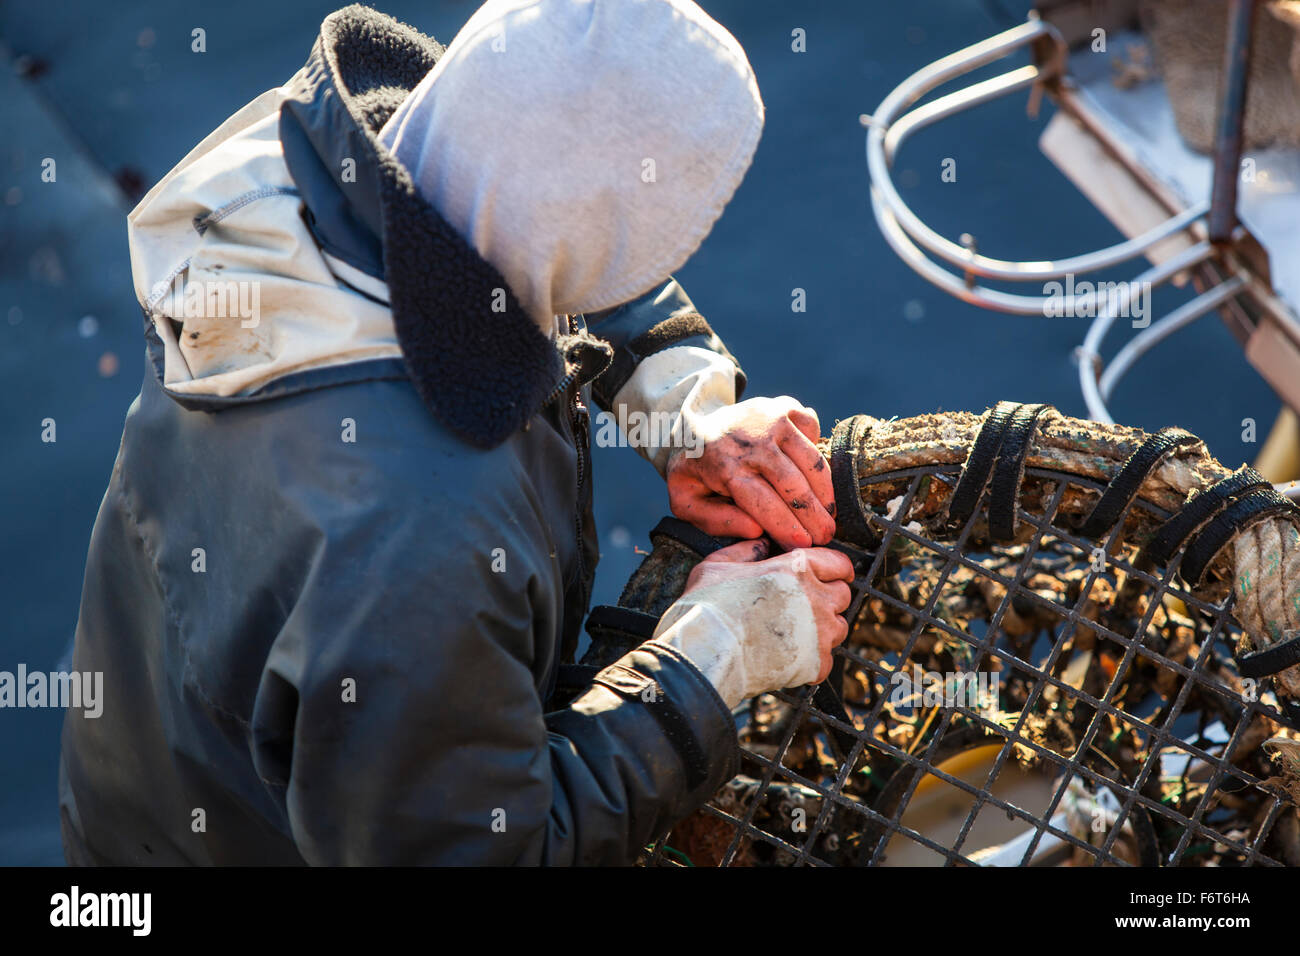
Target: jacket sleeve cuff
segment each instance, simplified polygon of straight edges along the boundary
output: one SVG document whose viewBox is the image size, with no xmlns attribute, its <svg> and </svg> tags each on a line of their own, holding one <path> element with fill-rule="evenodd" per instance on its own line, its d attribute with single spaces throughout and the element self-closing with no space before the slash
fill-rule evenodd
<svg viewBox="0 0 1300 956">
<path fill-rule="evenodd" d="M 593 384 L 593 396 L 598 406 L 607 411 L 613 411 L 615 398 L 647 357 L 673 348 L 688 346 L 713 353 L 729 363 L 736 399 L 743 391 L 746 379 L 738 363 L 677 282 L 671 279 L 667 283 L 619 307 L 587 316 L 593 334 L 607 341 L 616 350 L 612 363 Z"/>
<path fill-rule="evenodd" d="M 736 402 L 736 370 L 731 360 L 715 352 L 695 346 L 680 346 L 647 356 L 614 398 L 608 411 L 609 419 L 625 435 L 625 440 L 663 476 L 672 451 L 683 449 L 688 453 L 701 453 L 704 437 L 695 426 L 697 417 Z"/>
<path fill-rule="evenodd" d="M 672 793 L 666 816 L 674 822 L 697 809 L 739 771 L 740 755 L 734 717 L 705 676 L 676 648 L 650 640 L 598 673 L 591 688 L 571 704 L 571 710 L 593 716 L 600 713 L 607 731 L 626 740 L 631 750 L 639 752 L 648 775 L 669 775 L 675 779 L 661 783 L 665 794 Z M 646 733 L 647 720 L 656 723 L 659 733 Z"/>
</svg>

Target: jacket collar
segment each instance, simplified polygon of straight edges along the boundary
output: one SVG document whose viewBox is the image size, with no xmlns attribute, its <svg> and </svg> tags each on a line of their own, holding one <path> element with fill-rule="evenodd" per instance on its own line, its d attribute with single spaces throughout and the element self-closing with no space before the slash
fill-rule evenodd
<svg viewBox="0 0 1300 956">
<path fill-rule="evenodd" d="M 409 92 L 436 63 L 444 47 L 415 30 L 363 5 L 352 5 L 327 16 L 305 68 L 291 81 L 289 97 L 281 108 L 280 132 L 288 167 L 302 195 L 309 223 L 322 249 L 387 282 L 396 335 L 412 382 L 431 412 L 464 440 L 479 447 L 493 448 L 523 426 L 563 385 L 587 380 L 602 371 L 613 354 L 606 344 L 583 333 L 551 340 L 536 326 L 501 276 L 419 195 L 408 172 L 377 138 L 378 131 Z"/>
</svg>

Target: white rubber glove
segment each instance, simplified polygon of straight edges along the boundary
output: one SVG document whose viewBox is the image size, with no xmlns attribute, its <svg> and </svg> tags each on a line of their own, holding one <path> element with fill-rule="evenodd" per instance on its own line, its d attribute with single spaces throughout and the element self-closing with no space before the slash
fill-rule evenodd
<svg viewBox="0 0 1300 956">
<path fill-rule="evenodd" d="M 713 351 L 696 346 L 677 346 L 649 355 L 640 362 L 633 374 L 614 397 L 611 412 L 620 421 L 634 421 L 638 416 L 644 421 L 661 423 L 658 427 L 647 429 L 641 441 L 632 442 L 637 449 L 664 477 L 669 457 L 684 443 L 693 443 L 697 439 L 686 421 L 735 403 L 735 366 L 731 360 Z"/>
<path fill-rule="evenodd" d="M 802 549 L 765 560 L 769 548 L 764 540 L 743 541 L 715 553 L 694 568 L 682 597 L 664 612 L 653 638 L 673 646 L 686 655 L 710 681 L 730 709 L 756 694 L 823 680 L 831 669 L 831 650 L 846 638 L 849 626 L 841 615 L 851 601 L 852 562 L 842 553 L 826 548 Z"/>
</svg>

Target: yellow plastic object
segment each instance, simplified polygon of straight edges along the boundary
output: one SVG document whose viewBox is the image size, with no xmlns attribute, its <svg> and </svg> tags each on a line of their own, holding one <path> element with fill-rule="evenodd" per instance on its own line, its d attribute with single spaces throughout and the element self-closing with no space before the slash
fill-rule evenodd
<svg viewBox="0 0 1300 956">
<path fill-rule="evenodd" d="M 1271 482 L 1278 483 L 1300 478 L 1300 420 L 1289 406 L 1283 406 L 1254 464 L 1255 469 Z"/>
</svg>

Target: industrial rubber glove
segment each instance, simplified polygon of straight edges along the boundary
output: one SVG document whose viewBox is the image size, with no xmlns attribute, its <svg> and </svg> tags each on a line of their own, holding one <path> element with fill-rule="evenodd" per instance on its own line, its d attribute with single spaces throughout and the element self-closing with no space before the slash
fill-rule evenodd
<svg viewBox="0 0 1300 956">
<path fill-rule="evenodd" d="M 815 445 L 821 434 L 817 413 L 787 395 L 776 398 L 758 398 L 701 411 L 683 410 L 687 441 L 673 451 L 667 462 L 666 475 L 670 506 L 676 516 L 713 535 L 755 539 L 765 532 L 786 550 L 828 543 L 835 533 L 833 488 L 828 465 Z"/>
<path fill-rule="evenodd" d="M 709 556 L 692 571 L 682 596 L 663 614 L 653 639 L 676 647 L 700 669 L 730 709 L 756 694 L 823 680 L 831 670 L 831 650 L 848 636 L 848 624 L 841 615 L 852 599 L 849 585 L 854 573 L 850 559 L 840 552 L 823 548 L 798 550 L 767 559 L 768 543 L 762 539 L 738 542 Z"/>
</svg>

